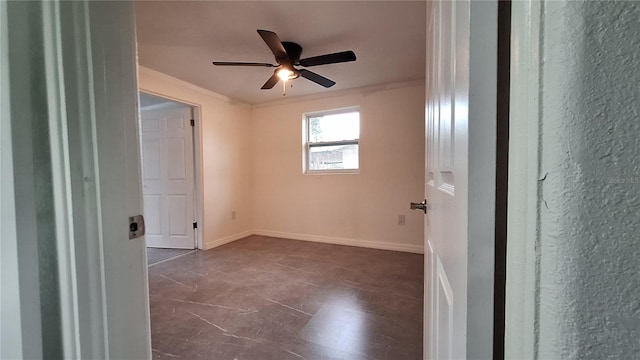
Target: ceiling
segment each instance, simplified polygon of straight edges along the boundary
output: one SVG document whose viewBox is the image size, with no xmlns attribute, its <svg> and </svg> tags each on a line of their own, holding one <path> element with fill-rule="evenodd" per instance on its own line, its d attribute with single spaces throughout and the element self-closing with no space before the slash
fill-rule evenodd
<svg viewBox="0 0 640 360">
<path fill-rule="evenodd" d="M 282 84 L 278 83 L 272 90 L 260 90 L 261 86 L 273 73 L 273 68 L 253 67 L 221 67 L 212 65 L 211 61 L 275 62 L 273 55 L 255 30 L 262 29 L 275 31 L 282 41 L 294 41 L 303 47 L 302 58 L 353 49 L 357 57 L 356 62 L 316 66 L 309 69 L 337 82 L 333 87 L 326 89 L 303 78 L 292 80 L 293 88 L 287 86 L 287 98 L 369 86 L 424 79 L 425 75 L 425 63 L 426 1 L 149 1 L 138 1 L 135 5 L 140 64 L 223 95 L 245 104 L 258 104 L 282 99 Z"/>
</svg>

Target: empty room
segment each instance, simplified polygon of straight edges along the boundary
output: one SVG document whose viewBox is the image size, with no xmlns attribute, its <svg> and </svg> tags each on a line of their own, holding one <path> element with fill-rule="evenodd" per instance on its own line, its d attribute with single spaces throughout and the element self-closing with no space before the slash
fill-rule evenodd
<svg viewBox="0 0 640 360">
<path fill-rule="evenodd" d="M 426 2 L 189 2 L 137 2 L 135 8 L 139 66 L 142 176 L 148 262 L 152 355 L 158 359 L 421 359 L 423 349 L 424 211 L 412 211 L 409 204 L 424 199 L 425 173 L 425 68 Z"/>
<path fill-rule="evenodd" d="M 521 1 L 130 1 L 0 1 L 0 359 L 9 359 L 534 359 L 635 359 L 640 351 L 639 305 L 638 180 L 640 2 L 527 0 Z"/>
</svg>

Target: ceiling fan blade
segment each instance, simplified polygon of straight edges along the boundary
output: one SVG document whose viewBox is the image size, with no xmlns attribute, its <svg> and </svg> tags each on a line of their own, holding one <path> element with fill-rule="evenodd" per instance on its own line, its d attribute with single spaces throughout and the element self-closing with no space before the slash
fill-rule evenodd
<svg viewBox="0 0 640 360">
<path fill-rule="evenodd" d="M 275 72 L 265 83 L 261 88 L 262 89 L 270 89 L 274 87 L 278 82 L 280 79 Z"/>
<path fill-rule="evenodd" d="M 221 66 L 246 66 L 267 67 L 278 67 L 275 65 L 273 65 L 269 63 L 265 63 L 245 62 L 218 62 L 214 61 L 212 65 Z"/>
<path fill-rule="evenodd" d="M 335 83 L 335 82 L 318 74 L 308 70 L 304 69 L 299 69 L 301 70 L 297 70 L 301 76 L 326 88 L 328 88 L 336 84 Z"/>
<path fill-rule="evenodd" d="M 356 61 L 356 54 L 352 51 L 344 51 L 342 52 L 328 54 L 299 60 L 299 64 L 306 67 L 313 66 L 328 64 L 337 63 Z"/>
<path fill-rule="evenodd" d="M 276 33 L 271 31 L 265 30 L 256 30 L 262 38 L 275 56 L 278 63 L 285 62 L 290 63 L 289 57 L 281 41 Z"/>
</svg>

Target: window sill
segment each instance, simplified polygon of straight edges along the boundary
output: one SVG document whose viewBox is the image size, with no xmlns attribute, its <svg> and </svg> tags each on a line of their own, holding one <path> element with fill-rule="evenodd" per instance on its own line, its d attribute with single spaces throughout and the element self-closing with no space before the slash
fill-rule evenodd
<svg viewBox="0 0 640 360">
<path fill-rule="evenodd" d="M 351 170 L 321 170 L 306 171 L 302 174 L 304 175 L 356 175 L 360 174 L 360 170 L 358 169 L 355 169 Z"/>
</svg>

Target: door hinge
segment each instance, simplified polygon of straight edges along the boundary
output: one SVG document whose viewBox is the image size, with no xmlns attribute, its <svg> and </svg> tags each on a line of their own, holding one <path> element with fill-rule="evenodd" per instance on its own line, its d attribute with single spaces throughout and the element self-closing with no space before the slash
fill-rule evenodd
<svg viewBox="0 0 640 360">
<path fill-rule="evenodd" d="M 195 121 L 196 120 L 192 119 L 190 121 L 190 126 L 194 127 L 195 125 Z"/>
<path fill-rule="evenodd" d="M 193 222 L 193 228 L 196 229 L 198 228 L 198 223 L 197 222 Z"/>
</svg>

